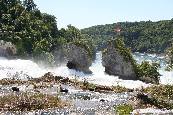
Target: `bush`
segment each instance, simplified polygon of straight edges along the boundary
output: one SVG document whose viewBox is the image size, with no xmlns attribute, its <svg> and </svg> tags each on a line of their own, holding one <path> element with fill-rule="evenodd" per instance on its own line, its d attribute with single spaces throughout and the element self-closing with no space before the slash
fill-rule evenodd
<svg viewBox="0 0 173 115">
<path fill-rule="evenodd" d="M 113 86 L 113 89 L 115 93 L 116 93 L 129 92 L 131 90 L 124 87 L 117 85 L 118 86 Z"/>
<path fill-rule="evenodd" d="M 147 94 L 148 93 L 153 96 L 160 99 L 171 100 L 173 100 L 173 86 L 171 85 L 161 85 L 157 86 L 153 86 L 149 87 L 144 90 Z"/>
<path fill-rule="evenodd" d="M 146 93 L 150 94 L 150 98 L 151 98 L 153 103 L 152 104 L 157 107 L 160 108 L 173 109 L 173 101 L 172 103 L 173 99 L 173 86 L 171 85 L 158 85 L 160 86 L 156 85 L 158 86 L 153 86 L 145 88 L 144 91 Z"/>
<path fill-rule="evenodd" d="M 149 62 L 145 61 L 140 64 L 138 64 L 137 69 L 137 75 L 139 78 L 141 80 L 148 83 L 154 83 L 158 84 L 159 82 L 159 75 L 160 75 L 158 71 L 159 65 L 160 64 L 154 63 L 150 64 Z"/>
<path fill-rule="evenodd" d="M 132 105 L 126 104 L 122 104 L 124 105 L 119 105 L 115 107 L 116 113 L 119 115 L 130 115 L 130 114 L 133 110 L 133 109 Z"/>
</svg>

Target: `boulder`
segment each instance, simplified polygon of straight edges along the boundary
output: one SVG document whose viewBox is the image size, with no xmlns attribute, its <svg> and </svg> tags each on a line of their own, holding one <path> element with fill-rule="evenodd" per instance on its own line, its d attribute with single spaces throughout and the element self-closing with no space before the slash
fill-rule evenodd
<svg viewBox="0 0 173 115">
<path fill-rule="evenodd" d="M 91 67 L 92 62 L 92 58 L 89 53 L 84 47 L 78 46 L 72 43 L 70 44 L 68 44 L 65 49 L 66 49 L 65 54 L 65 59 L 67 63 L 67 67 L 70 69 L 73 69 L 84 72 L 85 73 L 92 73 L 89 69 L 90 65 Z"/>
<path fill-rule="evenodd" d="M 10 42 L 6 42 L 2 40 L 0 40 L 0 57 L 7 57 L 14 56 L 16 53 L 16 47 Z"/>
<path fill-rule="evenodd" d="M 105 68 L 105 72 L 110 75 L 120 76 L 119 77 L 120 79 L 131 80 L 136 80 L 135 68 L 134 67 L 133 63 L 134 59 L 130 60 L 132 57 L 132 55 L 128 52 L 129 50 L 122 45 L 120 46 L 118 45 L 120 44 L 115 41 L 117 40 L 113 40 L 108 42 L 107 47 L 102 53 L 102 64 Z M 122 50 L 124 51 L 119 51 Z"/>
<path fill-rule="evenodd" d="M 68 89 L 64 88 L 61 86 L 60 87 L 60 92 L 68 93 Z"/>
<path fill-rule="evenodd" d="M 17 87 L 12 87 L 12 89 L 11 87 L 12 91 L 17 92 L 19 92 L 19 88 Z"/>
</svg>

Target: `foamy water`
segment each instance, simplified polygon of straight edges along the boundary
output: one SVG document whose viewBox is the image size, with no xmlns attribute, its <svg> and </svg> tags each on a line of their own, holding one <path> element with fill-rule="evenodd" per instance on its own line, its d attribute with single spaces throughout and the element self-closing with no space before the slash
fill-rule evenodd
<svg viewBox="0 0 173 115">
<path fill-rule="evenodd" d="M 35 78 L 36 77 L 40 77 L 46 73 L 47 72 L 51 72 L 55 74 L 56 75 L 61 75 L 61 76 L 73 78 L 76 77 L 81 80 L 86 79 L 90 82 L 92 83 L 109 86 L 116 85 L 125 86 L 123 87 L 131 88 L 135 88 L 146 87 L 150 85 L 140 81 L 126 80 L 122 80 L 117 77 L 119 76 L 111 76 L 104 73 L 104 68 L 101 63 L 101 53 L 97 53 L 96 60 L 95 60 L 90 68 L 93 73 L 94 74 L 88 75 L 87 75 L 81 72 L 76 72 L 78 71 L 68 69 L 65 65 L 60 67 L 46 69 L 46 68 L 38 66 L 36 63 L 30 60 L 20 60 L 22 59 L 14 60 L 8 60 L 4 58 L 0 58 L 0 79 L 4 78 L 8 78 L 12 77 L 17 78 L 24 78 L 31 77 Z M 160 76 L 160 83 L 163 84 L 169 84 L 173 83 L 173 72 L 168 72 L 163 69 L 163 68 L 165 64 L 163 58 L 164 57 L 159 57 L 156 55 L 152 55 L 136 53 L 137 54 L 134 54 L 135 59 L 140 63 L 141 61 L 146 60 L 151 61 L 160 62 L 162 67 L 159 71 L 162 76 Z"/>
<path fill-rule="evenodd" d="M 147 108 L 145 109 L 139 109 L 133 110 L 132 115 L 136 115 L 140 113 L 140 115 L 144 115 L 146 114 L 149 115 L 147 114 L 156 115 L 172 115 L 173 114 L 173 110 L 166 110 L 162 109 L 164 110 L 151 108 Z"/>
</svg>

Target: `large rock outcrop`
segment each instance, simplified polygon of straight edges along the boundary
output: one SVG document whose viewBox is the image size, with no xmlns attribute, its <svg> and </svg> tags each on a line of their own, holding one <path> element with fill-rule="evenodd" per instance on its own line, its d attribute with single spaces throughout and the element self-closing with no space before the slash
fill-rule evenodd
<svg viewBox="0 0 173 115">
<path fill-rule="evenodd" d="M 65 46 L 65 58 L 67 62 L 67 67 L 71 69 L 73 69 L 84 72 L 85 73 L 92 73 L 89 69 L 90 65 L 91 67 L 92 62 L 92 58 L 88 51 L 83 47 L 72 43 L 71 43 Z"/>
<path fill-rule="evenodd" d="M 125 48 L 125 46 L 120 40 L 116 39 L 116 40 L 109 41 L 107 45 L 107 48 L 103 51 L 102 56 L 102 64 L 105 68 L 105 71 L 107 74 L 119 76 L 119 78 L 127 80 L 135 80 L 136 78 L 135 69 L 133 64 L 133 60 L 134 61 L 132 56 L 127 48 Z"/>
<path fill-rule="evenodd" d="M 0 40 L 0 57 L 7 57 L 14 56 L 16 53 L 16 47 L 10 42 L 6 42 L 2 40 Z"/>
</svg>

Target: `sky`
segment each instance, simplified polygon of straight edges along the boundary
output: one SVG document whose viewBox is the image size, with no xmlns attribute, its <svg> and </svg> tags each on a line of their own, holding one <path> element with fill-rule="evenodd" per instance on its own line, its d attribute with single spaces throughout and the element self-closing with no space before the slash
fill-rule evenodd
<svg viewBox="0 0 173 115">
<path fill-rule="evenodd" d="M 65 27 L 70 24 L 80 29 L 85 28 L 96 25 L 109 24 L 118 22 L 131 21 L 129 22 L 142 21 L 146 21 L 150 20 L 153 21 L 164 20 L 168 20 L 173 18 L 173 0 L 34 0 L 37 5 L 38 9 L 42 12 L 54 15 L 57 19 L 57 24 L 59 29 L 60 28 Z"/>
</svg>

